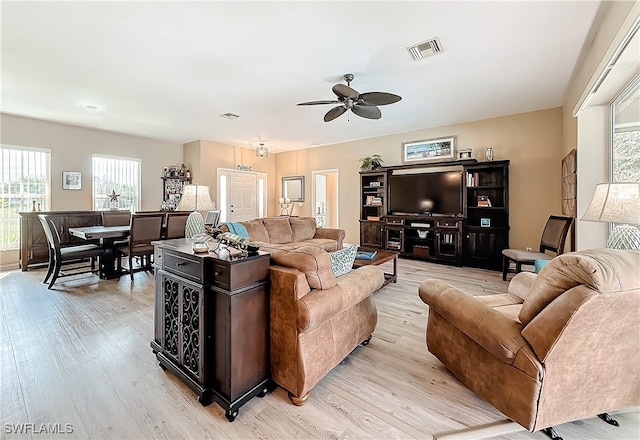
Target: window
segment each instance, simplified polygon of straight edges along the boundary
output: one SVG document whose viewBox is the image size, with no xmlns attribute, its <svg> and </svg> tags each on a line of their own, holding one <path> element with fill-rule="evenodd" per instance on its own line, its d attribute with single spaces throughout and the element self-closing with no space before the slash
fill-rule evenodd
<svg viewBox="0 0 640 440">
<path fill-rule="evenodd" d="M 18 249 L 20 245 L 20 218 L 18 211 L 49 210 L 50 180 L 50 150 L 2 145 L 0 149 L 0 171 L 2 175 L 2 185 L 0 191 L 0 250 Z"/>
<path fill-rule="evenodd" d="M 141 174 L 141 161 L 137 159 L 122 158 L 107 156 L 93 155 L 93 206 L 95 210 L 118 209 L 129 209 L 140 210 Z"/>
<path fill-rule="evenodd" d="M 612 181 L 625 182 L 640 182 L 640 76 L 613 102 L 612 109 L 613 139 L 612 144 Z"/>
</svg>

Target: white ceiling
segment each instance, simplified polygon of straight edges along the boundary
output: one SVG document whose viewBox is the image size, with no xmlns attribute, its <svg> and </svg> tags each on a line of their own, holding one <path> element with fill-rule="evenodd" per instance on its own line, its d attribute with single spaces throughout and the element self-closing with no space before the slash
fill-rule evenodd
<svg viewBox="0 0 640 440">
<path fill-rule="evenodd" d="M 562 105 L 565 91 L 601 1 L 543 1 L 284 2 L 1 2 L 2 66 L 2 112 L 181 143 L 202 139 L 246 147 L 250 141 L 266 141 L 274 152 L 336 143 L 554 107 Z M 356 74 L 351 86 L 360 92 L 383 91 L 403 96 L 401 102 L 381 107 L 383 118 L 371 121 L 348 113 L 331 122 L 323 123 L 323 116 L 333 105 L 299 107 L 296 102 L 335 99 L 331 87 L 346 73 Z M 405 47 L 438 36 L 445 52 L 414 63 Z M 218 115 L 229 112 L 241 116 L 235 120 L 223 119 Z M 98 110 L 87 110 L 86 105 L 98 106 Z"/>
</svg>

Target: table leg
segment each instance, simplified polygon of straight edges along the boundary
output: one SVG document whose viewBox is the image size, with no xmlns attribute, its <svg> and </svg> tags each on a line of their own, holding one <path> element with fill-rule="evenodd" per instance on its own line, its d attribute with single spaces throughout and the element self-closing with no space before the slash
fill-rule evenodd
<svg viewBox="0 0 640 440">
<path fill-rule="evenodd" d="M 118 278 L 121 275 L 116 271 L 115 264 L 116 258 L 115 239 L 109 238 L 103 238 L 102 241 L 102 246 L 105 252 L 102 258 L 102 266 L 100 276 L 101 278 L 106 279 Z"/>
</svg>

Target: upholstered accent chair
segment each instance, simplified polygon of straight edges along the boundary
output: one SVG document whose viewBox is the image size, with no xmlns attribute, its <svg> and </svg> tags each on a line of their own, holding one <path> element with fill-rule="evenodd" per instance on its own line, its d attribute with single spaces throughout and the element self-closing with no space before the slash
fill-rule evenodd
<svg viewBox="0 0 640 440">
<path fill-rule="evenodd" d="M 502 251 L 503 257 L 503 280 L 506 281 L 508 273 L 521 273 L 523 265 L 535 265 L 535 260 L 550 260 L 555 256 L 563 253 L 566 239 L 573 217 L 568 217 L 551 215 L 548 219 L 543 230 L 538 252 L 529 251 L 517 249 L 505 249 Z M 511 263 L 514 263 L 515 269 L 510 268 Z M 552 252 L 553 254 L 546 253 L 548 251 Z"/>
<path fill-rule="evenodd" d="M 523 272 L 514 276 L 505 294 L 472 296 L 441 280 L 426 280 L 419 287 L 419 296 L 429 307 L 426 335 L 428 349 L 465 385 L 508 417 L 532 432 L 566 422 L 587 418 L 628 407 L 640 405 L 640 274 L 640 251 L 603 249 L 580 251 L 556 256 L 537 274 Z"/>
</svg>

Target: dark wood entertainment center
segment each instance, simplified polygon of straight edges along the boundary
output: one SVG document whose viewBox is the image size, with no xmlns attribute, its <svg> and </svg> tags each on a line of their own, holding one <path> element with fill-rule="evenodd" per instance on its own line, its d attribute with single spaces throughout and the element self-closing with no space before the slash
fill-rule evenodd
<svg viewBox="0 0 640 440">
<path fill-rule="evenodd" d="M 509 246 L 509 160 L 482 162 L 471 160 L 452 161 L 380 168 L 374 171 L 361 172 L 361 195 L 360 244 L 362 248 L 394 250 L 402 256 L 422 259 L 436 262 L 500 270 L 502 262 L 501 251 Z M 445 170 L 462 168 L 462 215 L 432 215 L 389 212 L 390 200 L 389 177 L 401 170 L 403 174 L 411 174 L 412 169 L 418 174 Z"/>
</svg>

